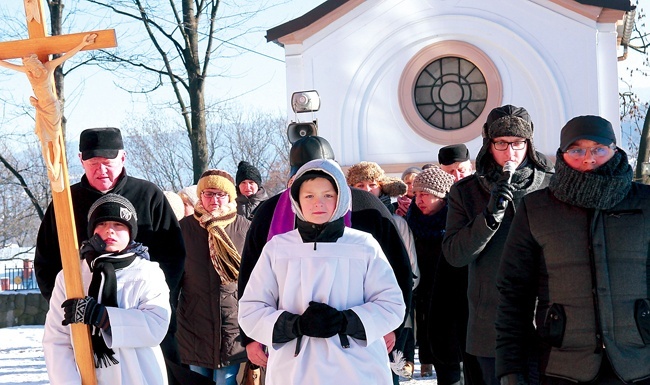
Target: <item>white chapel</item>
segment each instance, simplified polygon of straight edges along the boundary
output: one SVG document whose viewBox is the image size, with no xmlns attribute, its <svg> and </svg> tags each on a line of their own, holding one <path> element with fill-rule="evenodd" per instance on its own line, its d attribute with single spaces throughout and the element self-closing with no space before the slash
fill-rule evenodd
<svg viewBox="0 0 650 385">
<path fill-rule="evenodd" d="M 301 122 L 317 120 L 318 133 L 330 142 L 341 165 L 348 166 L 363 160 L 378 162 L 387 172 L 397 173 L 409 166 L 435 162 L 440 146 L 465 142 L 474 158 L 482 143 L 481 128 L 491 108 L 507 104 L 526 107 L 534 123 L 536 149 L 553 157 L 559 144 L 559 130 L 571 117 L 588 114 L 604 116 L 619 129 L 617 62 L 634 23 L 634 8 L 628 0 L 328 0 L 304 15 L 267 31 L 267 39 L 285 48 L 288 99 L 296 91 L 317 90 L 322 105 L 317 112 L 300 113 L 288 112 L 292 120 Z"/>
</svg>

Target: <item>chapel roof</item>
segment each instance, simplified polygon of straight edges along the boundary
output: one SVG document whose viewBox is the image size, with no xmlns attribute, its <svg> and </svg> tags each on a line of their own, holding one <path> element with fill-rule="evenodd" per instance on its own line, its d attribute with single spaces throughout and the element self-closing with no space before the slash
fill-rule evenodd
<svg viewBox="0 0 650 385">
<path fill-rule="evenodd" d="M 302 16 L 267 30 L 266 42 L 273 42 L 281 46 L 302 41 L 307 37 L 343 15 L 366 0 L 327 0 Z M 615 22 L 623 18 L 625 12 L 635 9 L 630 0 L 549 0 L 599 22 Z M 298 33 L 304 29 L 304 33 Z"/>
</svg>

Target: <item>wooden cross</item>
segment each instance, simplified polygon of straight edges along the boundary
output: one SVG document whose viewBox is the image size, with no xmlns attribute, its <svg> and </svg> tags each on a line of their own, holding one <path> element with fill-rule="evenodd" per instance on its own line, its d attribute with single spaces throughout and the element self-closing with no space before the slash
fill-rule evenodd
<svg viewBox="0 0 650 385">
<path fill-rule="evenodd" d="M 39 133 L 49 176 L 51 167 L 55 168 L 59 174 L 58 185 L 51 178 L 53 202 L 56 218 L 67 298 L 80 298 L 85 296 L 80 271 L 79 254 L 69 182 L 64 142 L 61 134 L 54 138 L 48 135 L 49 143 L 44 143 L 43 135 Z M 74 34 L 47 37 L 43 9 L 43 0 L 23 0 L 26 13 L 29 39 L 0 43 L 0 60 L 27 57 L 35 53 L 42 64 L 50 60 L 49 55 L 69 52 L 79 45 L 87 34 L 96 34 L 95 42 L 80 49 L 84 50 L 117 47 L 114 30 L 105 30 Z M 75 358 L 83 385 L 93 385 L 97 384 L 89 326 L 75 322 L 71 327 Z M 47 154 L 55 146 L 60 155 L 55 157 Z M 33 98 L 32 103 L 37 109 L 37 116 L 43 113 Z M 51 88 L 57 98 L 52 78 L 47 86 Z M 39 123 L 38 118 L 36 124 L 38 135 Z M 60 104 L 56 103 L 54 107 L 58 107 L 60 112 Z"/>
</svg>

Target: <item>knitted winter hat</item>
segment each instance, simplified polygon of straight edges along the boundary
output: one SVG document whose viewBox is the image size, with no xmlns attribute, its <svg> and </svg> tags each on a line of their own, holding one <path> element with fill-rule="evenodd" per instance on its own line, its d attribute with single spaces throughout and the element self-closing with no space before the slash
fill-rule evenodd
<svg viewBox="0 0 650 385">
<path fill-rule="evenodd" d="M 242 181 L 247 180 L 251 180 L 255 182 L 260 188 L 262 181 L 261 175 L 259 171 L 256 167 L 249 163 L 245 161 L 240 161 L 237 170 L 235 178 L 235 185 L 238 186 Z"/>
<path fill-rule="evenodd" d="M 299 168 L 310 161 L 317 159 L 326 159 L 335 160 L 334 152 L 329 143 L 326 139 L 318 136 L 308 136 L 300 139 L 293 143 L 290 152 L 290 175 L 293 176 L 297 172 Z"/>
<path fill-rule="evenodd" d="M 416 192 L 421 191 L 429 193 L 441 198 L 445 198 L 454 182 L 454 178 L 437 166 L 435 166 L 422 171 L 422 172 L 417 175 L 413 183 L 413 191 Z"/>
<path fill-rule="evenodd" d="M 382 192 L 386 195 L 393 197 L 402 195 L 406 192 L 407 188 L 406 184 L 402 180 L 386 176 L 384 170 L 375 162 L 363 161 L 350 167 L 348 170 L 346 179 L 349 186 L 353 186 L 359 182 L 368 181 L 377 181 L 381 187 Z"/>
<path fill-rule="evenodd" d="M 120 195 L 110 193 L 101 197 L 91 205 L 87 216 L 88 222 L 87 232 L 89 239 L 94 234 L 94 230 L 98 223 L 106 221 L 114 221 L 122 223 L 129 228 L 131 242 L 137 235 L 137 217 L 136 210 L 128 199 Z"/>
<path fill-rule="evenodd" d="M 600 144 L 608 146 L 616 143 L 616 137 L 613 129 L 611 123 L 607 120 L 599 116 L 579 116 L 570 120 L 561 130 L 561 139 L 560 148 L 564 153 L 571 144 L 581 139 L 586 139 L 591 140 Z"/>
<path fill-rule="evenodd" d="M 529 115 L 525 108 L 521 107 L 517 107 L 510 105 L 494 108 L 490 113 L 483 127 L 483 137 L 491 139 L 504 136 L 514 136 L 524 138 L 530 140 L 533 138 L 533 124 Z"/>
<path fill-rule="evenodd" d="M 214 169 L 209 169 L 204 172 L 198 182 L 196 195 L 200 200 L 201 193 L 208 188 L 221 190 L 229 195 L 229 202 L 234 202 L 237 196 L 234 180 L 230 174 L 224 170 Z"/>
<path fill-rule="evenodd" d="M 440 164 L 445 165 L 449 165 L 453 164 L 457 162 L 464 162 L 470 159 L 469 151 L 465 144 L 455 144 L 447 146 L 441 148 L 438 153 L 438 160 Z"/>
</svg>

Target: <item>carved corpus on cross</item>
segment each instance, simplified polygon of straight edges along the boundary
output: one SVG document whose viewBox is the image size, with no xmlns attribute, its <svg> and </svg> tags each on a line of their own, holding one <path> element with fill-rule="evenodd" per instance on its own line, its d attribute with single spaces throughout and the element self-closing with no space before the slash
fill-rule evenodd
<svg viewBox="0 0 650 385">
<path fill-rule="evenodd" d="M 80 269 L 78 243 L 76 235 L 63 136 L 61 130 L 61 106 L 55 91 L 52 73 L 57 66 L 80 50 L 117 47 L 114 30 L 105 30 L 74 34 L 54 36 L 46 36 L 42 0 L 24 0 L 29 37 L 28 39 L 0 43 L 0 60 L 23 58 L 23 66 L 2 62 L 3 67 L 25 72 L 32 86 L 35 96 L 29 99 L 36 109 L 36 133 L 39 137 L 51 185 L 61 253 L 63 270 L 68 298 L 79 298 L 85 296 Z M 73 323 L 71 328 L 75 357 L 83 385 L 96 385 L 95 369 L 89 327 L 84 324 Z M 66 53 L 61 57 L 50 61 L 49 55 Z"/>
</svg>

